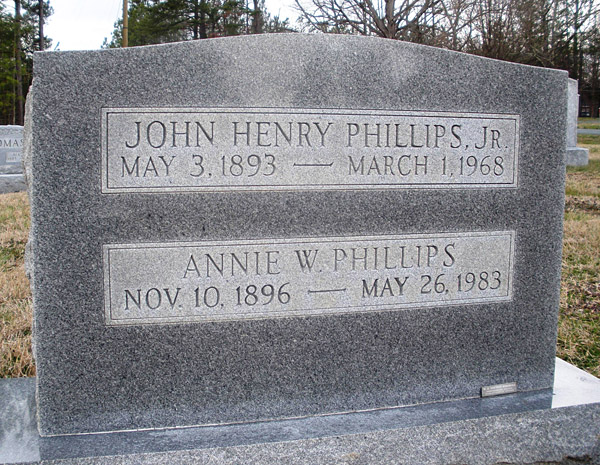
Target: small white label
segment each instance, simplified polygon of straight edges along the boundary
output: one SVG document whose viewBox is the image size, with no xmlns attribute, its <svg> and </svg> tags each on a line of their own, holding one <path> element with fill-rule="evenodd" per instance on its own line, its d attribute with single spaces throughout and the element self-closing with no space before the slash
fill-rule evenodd
<svg viewBox="0 0 600 465">
<path fill-rule="evenodd" d="M 482 387 L 481 394 L 482 397 L 488 397 L 509 394 L 517 392 L 517 384 L 514 382 L 510 383 L 507 383 Z"/>
</svg>

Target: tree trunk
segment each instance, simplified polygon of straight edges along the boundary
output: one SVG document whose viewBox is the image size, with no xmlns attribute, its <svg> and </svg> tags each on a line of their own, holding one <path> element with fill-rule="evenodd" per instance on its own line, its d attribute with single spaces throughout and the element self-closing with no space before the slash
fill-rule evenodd
<svg viewBox="0 0 600 465">
<path fill-rule="evenodd" d="M 396 21 L 394 16 L 395 10 L 395 0 L 385 0 L 385 22 L 387 37 L 393 39 L 397 38 L 397 33 L 398 31 Z"/>
<path fill-rule="evenodd" d="M 44 10 L 44 4 L 43 0 L 39 0 L 39 51 L 43 51 L 45 47 L 44 46 L 44 34 L 43 30 L 44 18 L 43 8 Z"/>
<path fill-rule="evenodd" d="M 207 35 L 206 20 L 206 0 L 201 0 L 200 7 L 200 16 L 199 31 L 199 35 L 200 39 L 205 39 L 209 36 Z"/>
<path fill-rule="evenodd" d="M 253 0 L 254 8 L 252 14 L 252 33 L 258 34 L 263 32 L 262 22 L 262 12 L 260 9 L 259 0 Z"/>
<path fill-rule="evenodd" d="M 575 6 L 574 21 L 573 47 L 573 67 L 572 71 L 573 73 L 572 77 L 575 79 L 579 79 L 579 75 L 578 70 L 579 72 L 578 60 L 579 56 L 578 43 L 578 24 L 579 2 L 580 1 L 576 0 Z"/>
<path fill-rule="evenodd" d="M 194 0 L 193 5 L 194 9 L 193 14 L 194 14 L 193 29 L 193 39 L 195 40 L 199 38 L 199 5 L 198 0 Z"/>
<path fill-rule="evenodd" d="M 23 90 L 22 72 L 21 65 L 21 57 L 22 53 L 20 31 L 21 27 L 21 0 L 14 0 L 15 6 L 15 66 L 16 88 L 15 111 L 15 123 L 18 125 L 24 125 L 24 113 Z"/>
</svg>

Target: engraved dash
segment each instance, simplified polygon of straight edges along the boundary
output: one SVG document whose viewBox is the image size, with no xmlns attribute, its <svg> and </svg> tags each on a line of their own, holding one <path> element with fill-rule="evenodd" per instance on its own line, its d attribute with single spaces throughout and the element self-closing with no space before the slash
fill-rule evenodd
<svg viewBox="0 0 600 465">
<path fill-rule="evenodd" d="M 314 290 L 310 290 L 310 289 L 306 292 L 311 293 L 319 293 L 338 292 L 346 292 L 347 290 L 347 288 L 342 288 L 338 289 L 332 289 Z"/>
<path fill-rule="evenodd" d="M 333 162 L 329 163 L 306 163 L 302 164 L 298 163 L 294 163 L 293 167 L 329 167 L 333 166 Z"/>
</svg>

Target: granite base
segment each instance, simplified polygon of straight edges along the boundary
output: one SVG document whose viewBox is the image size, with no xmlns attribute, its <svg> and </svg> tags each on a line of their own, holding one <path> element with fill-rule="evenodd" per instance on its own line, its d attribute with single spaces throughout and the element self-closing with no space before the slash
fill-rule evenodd
<svg viewBox="0 0 600 465">
<path fill-rule="evenodd" d="M 585 148 L 575 147 L 570 147 L 572 148 L 567 148 L 566 163 L 567 166 L 587 166 L 589 158 L 589 150 Z"/>
<path fill-rule="evenodd" d="M 550 462 L 555 463 L 600 463 L 600 380 L 562 361 L 557 359 L 554 390 L 528 392 L 488 398 L 472 399 L 388 409 L 292 419 L 281 421 L 247 423 L 210 427 L 152 430 L 46 437 L 39 437 L 35 423 L 35 379 L 0 380 L 0 463 L 39 463 L 63 465 L 104 464 L 270 464 L 444 464 L 448 463 L 478 464 Z"/>
<path fill-rule="evenodd" d="M 23 174 L 0 174 L 0 194 L 17 192 L 21 192 L 26 190 L 26 183 Z"/>
</svg>

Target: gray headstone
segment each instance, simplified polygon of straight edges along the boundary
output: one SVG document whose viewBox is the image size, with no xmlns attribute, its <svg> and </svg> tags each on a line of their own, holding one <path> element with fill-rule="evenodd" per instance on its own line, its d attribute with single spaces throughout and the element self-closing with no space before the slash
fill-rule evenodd
<svg viewBox="0 0 600 465">
<path fill-rule="evenodd" d="M 560 278 L 567 96 L 566 72 L 529 67 L 395 41 L 332 35 L 266 35 L 117 50 L 42 53 L 35 56 L 35 80 L 30 96 L 27 170 L 31 180 L 32 228 L 30 267 L 33 279 L 38 416 L 41 435 L 241 422 L 343 412 L 547 389 L 552 386 Z"/>
<path fill-rule="evenodd" d="M 584 166 L 588 164 L 589 154 L 589 150 L 585 148 L 577 147 L 577 127 L 579 111 L 579 104 L 578 81 L 573 79 L 568 79 L 568 101 L 567 124 L 567 143 L 566 166 Z"/>
<path fill-rule="evenodd" d="M 18 192 L 24 191 L 28 188 L 23 174 L 0 174 L 0 194 Z"/>
</svg>

